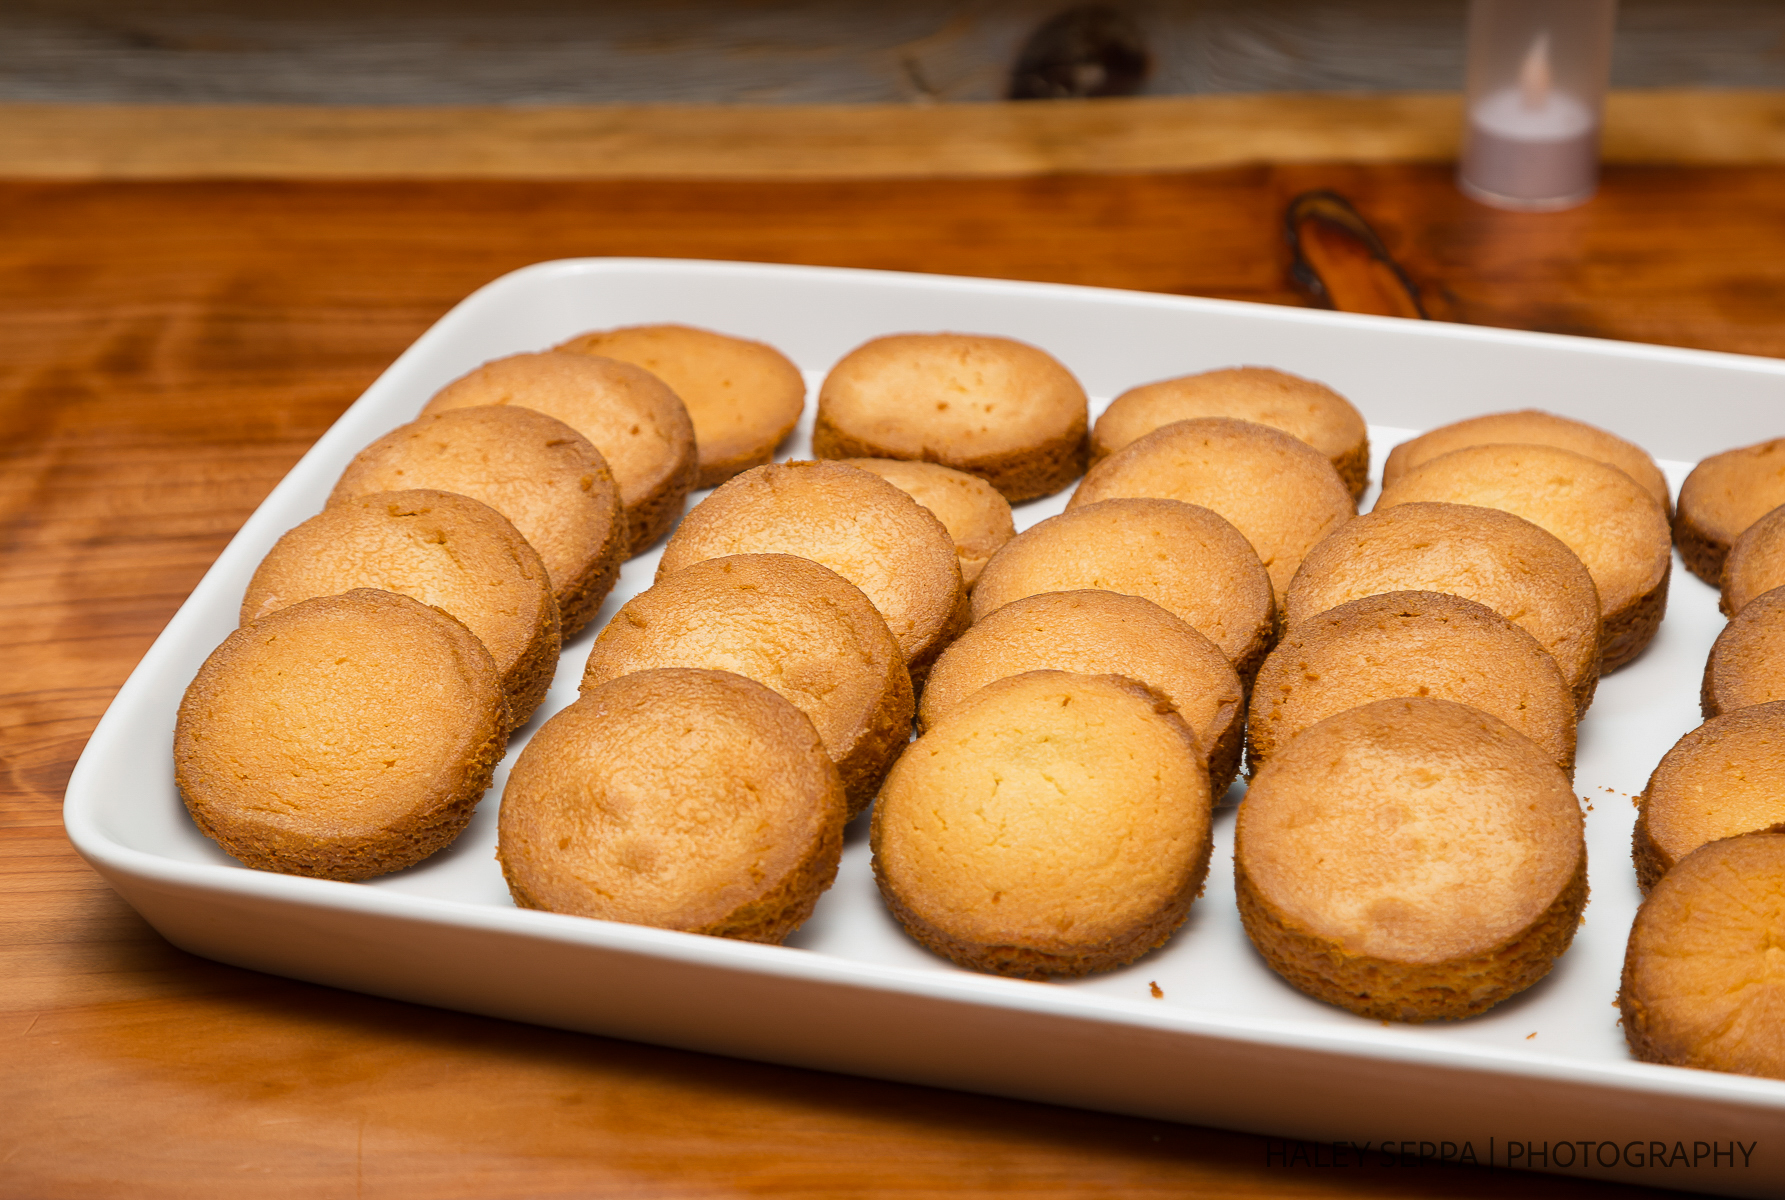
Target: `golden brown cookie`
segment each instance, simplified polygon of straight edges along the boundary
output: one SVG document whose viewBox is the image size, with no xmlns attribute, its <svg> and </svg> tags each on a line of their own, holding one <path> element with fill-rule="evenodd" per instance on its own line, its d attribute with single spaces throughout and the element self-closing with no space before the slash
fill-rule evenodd
<svg viewBox="0 0 1785 1200">
<path fill-rule="evenodd" d="M 629 674 L 589 690 L 543 725 L 519 756 L 505 786 L 500 813 L 498 856 L 514 902 L 521 907 L 759 942 L 778 943 L 801 925 L 834 879 L 841 853 L 845 803 L 838 775 L 810 721 L 784 698 L 757 682 L 721 670 L 659 669 Z"/>
<path fill-rule="evenodd" d="M 1724 561 L 1720 578 L 1720 608 L 1725 616 L 1732 617 L 1752 599 L 1777 587 L 1785 586 L 1785 504 L 1754 522 L 1736 538 Z"/>
<path fill-rule="evenodd" d="M 812 721 L 842 780 L 852 816 L 866 808 L 894 760 L 907 743 L 914 709 L 911 686 L 898 643 L 868 598 L 840 575 L 808 559 L 786 554 L 746 554 L 704 560 L 672 573 L 626 603 L 598 636 L 587 661 L 581 686 L 585 692 L 622 675 L 662 666 L 723 669 L 758 681 L 790 701 Z"/>
<path fill-rule="evenodd" d="M 820 389 L 813 439 L 814 453 L 824 459 L 887 458 L 934 462 L 985 479 L 1012 504 L 1056 493 L 1081 475 L 1085 466 L 1088 400 L 1080 384 L 1062 364 L 1038 348 L 1006 338 L 955 334 L 905 334 L 873 339 L 844 356 L 832 369 Z"/>
<path fill-rule="evenodd" d="M 1576 740 L 1575 698 L 1554 660 L 1530 634 L 1486 606 L 1453 595 L 1424 591 L 1401 591 L 1366 597 L 1322 612 L 1287 630 L 1260 670 L 1252 695 L 1247 723 L 1248 773 L 1254 774 L 1308 728 L 1331 715 L 1378 700 L 1399 697 L 1431 697 L 1471 705 L 1495 717 L 1543 748 L 1566 774 L 1572 777 Z"/>
<path fill-rule="evenodd" d="M 1291 628 L 1320 612 L 1363 597 L 1395 591 L 1442 591 L 1487 605 L 1531 634 L 1553 656 L 1576 699 L 1577 712 L 1584 714 L 1593 697 L 1599 676 L 1601 627 L 1599 598 L 1589 573 L 1574 552 L 1547 530 L 1509 512 L 1463 505 L 1419 501 L 1378 510 L 1347 522 L 1310 552 L 1291 583 L 1286 600 L 1284 626 Z"/>
<path fill-rule="evenodd" d="M 563 638 L 571 637 L 591 620 L 616 581 L 626 554 L 626 528 L 615 483 L 598 451 L 585 439 L 560 421 L 524 407 L 483 407 L 424 416 L 374 442 L 351 461 L 329 498 L 330 506 L 375 492 L 429 489 L 463 494 L 490 506 L 508 520 L 538 552 L 548 574 L 559 609 Z"/>
<path fill-rule="evenodd" d="M 630 363 L 583 354 L 545 352 L 514 355 L 489 362 L 439 390 L 423 409 L 424 416 L 472 406 L 518 406 L 547 414 L 580 432 L 602 454 L 616 481 L 629 528 L 628 555 L 636 555 L 663 537 L 682 514 L 685 498 L 698 479 L 699 463 L 692 423 L 683 402 L 656 375 Z"/>
<path fill-rule="evenodd" d="M 1785 501 L 1785 437 L 1712 455 L 1701 461 L 1682 484 L 1673 523 L 1673 539 L 1688 570 L 1714 586 L 1719 585 L 1724 559 L 1736 539 L 1753 523 Z"/>
<path fill-rule="evenodd" d="M 1584 825 L 1569 782 L 1547 753 L 1500 721 L 1468 706 L 1435 699 L 1391 699 L 1344 711 L 1312 726 L 1259 772 L 1240 807 L 1236 832 L 1235 883 L 1246 933 L 1270 966 L 1300 991 L 1368 1018 L 1414 1022 L 1471 1017 L 1542 979 L 1573 939 L 1587 895 Z"/>
<path fill-rule="evenodd" d="M 1088 675 L 1117 674 L 1139 681 L 1168 700 L 1187 723 L 1208 756 L 1211 796 L 1222 797 L 1238 772 L 1246 698 L 1241 680 L 1220 648 L 1181 619 L 1147 599 L 1108 591 L 1085 590 L 1036 594 L 1005 605 L 972 626 L 940 656 L 927 682 L 919 715 L 919 731 L 933 727 L 980 688 L 999 679 L 1034 670 L 1063 670 Z"/>
<path fill-rule="evenodd" d="M 1176 421 L 1204 417 L 1227 417 L 1278 428 L 1325 454 L 1356 500 L 1367 486 L 1370 457 L 1366 423 L 1360 412 L 1337 392 L 1323 384 L 1270 368 L 1248 366 L 1203 372 L 1136 387 L 1116 397 L 1097 419 L 1091 435 L 1092 465 L 1153 430 Z"/>
<path fill-rule="evenodd" d="M 1701 711 L 1707 720 L 1745 707 L 1785 700 L 1785 586 L 1757 596 L 1742 608 L 1719 635 L 1709 653 L 1701 685 Z"/>
<path fill-rule="evenodd" d="M 1207 774 L 1193 735 L 1177 713 L 1143 686 L 1119 677 L 1036 671 L 1000 680 L 974 693 L 917 741 L 896 763 L 874 807 L 871 834 L 876 878 L 888 907 L 912 937 L 931 951 L 974 969 L 1027 978 L 1082 975 L 1123 965 L 1163 943 L 1183 920 L 1203 884 L 1210 850 L 1210 803 Z"/>
<path fill-rule="evenodd" d="M 1071 509 L 1114 498 L 1145 497 L 1177 500 L 1211 509 L 1236 527 L 1251 544 L 1269 574 L 1279 604 L 1302 558 L 1321 540 L 1356 513 L 1350 491 L 1325 456 L 1287 433 L 1255 423 L 1224 418 L 1201 418 L 1168 424 L 1134 441 L 1090 470 L 1068 504 Z"/>
<path fill-rule="evenodd" d="M 284 607 L 235 631 L 208 657 L 180 703 L 174 740 L 175 781 L 199 829 L 239 861 L 258 869 L 337 880 L 367 879 L 413 865 L 452 842 L 466 826 L 506 746 L 507 713 L 495 665 L 482 643 L 454 617 L 404 596 L 366 588 Z"/>
<path fill-rule="evenodd" d="M 972 597 L 974 621 L 982 621 L 1009 603 L 1037 594 L 1097 589 L 1144 597 L 1188 623 L 1223 650 L 1248 686 L 1275 633 L 1275 605 L 1270 579 L 1252 546 L 1230 523 L 1208 509 L 1172 500 L 1118 499 L 1078 507 L 1030 527 L 1000 551 L 984 571 Z"/>
<path fill-rule="evenodd" d="M 1692 851 L 1710 842 L 1785 824 L 1785 703 L 1777 702 L 1740 708 L 1711 720 L 1685 735 L 1660 761 L 1640 798 L 1640 811 L 1633 833 L 1633 856 L 1640 885 L 1645 892 Z"/>
<path fill-rule="evenodd" d="M 640 366 L 664 381 L 686 406 L 698 448 L 699 470 L 697 488 L 712 488 L 744 470 L 767 463 L 798 422 L 805 400 L 805 381 L 797 366 L 774 348 L 763 343 L 678 324 L 656 324 L 585 333 L 554 348 L 558 351 L 600 356 Z"/>
<path fill-rule="evenodd" d="M 1495 444 L 1462 448 L 1426 461 L 1385 488 L 1375 507 L 1379 512 L 1408 502 L 1437 501 L 1499 509 L 1527 519 L 1554 534 L 1578 556 L 1592 576 L 1600 600 L 1602 617 L 1602 672 L 1610 672 L 1634 659 L 1652 640 L 1664 613 L 1672 560 L 1666 515 L 1660 503 L 1623 471 L 1568 450 L 1540 445 Z"/>
<path fill-rule="evenodd" d="M 1670 518 L 1672 513 L 1672 496 L 1667 481 L 1653 458 L 1640 447 L 1598 427 L 1539 410 L 1529 409 L 1481 416 L 1445 425 L 1397 445 L 1389 454 L 1383 470 L 1383 487 L 1425 462 L 1456 449 L 1487 444 L 1539 444 L 1567 449 L 1622 470 L 1659 501 Z"/>
<path fill-rule="evenodd" d="M 1785 1079 L 1785 966 L 1779 938 L 1785 926 L 1785 833 L 1751 833 L 1711 843 L 1693 852 L 1660 880 L 1638 912 L 1629 938 L 1619 997 L 1623 1028 L 1632 1053 L 1642 1061 Z"/>
<path fill-rule="evenodd" d="M 933 463 L 887 459 L 855 458 L 842 460 L 845 464 L 876 474 L 908 494 L 940 520 L 954 541 L 965 587 L 972 588 L 987 561 L 1016 534 L 1010 505 L 991 485 L 980 478 Z"/>
<path fill-rule="evenodd" d="M 367 494 L 335 505 L 284 534 L 257 568 L 241 604 L 241 622 L 247 624 L 300 601 L 365 587 L 402 594 L 451 614 L 467 626 L 491 652 L 507 700 L 511 728 L 525 723 L 543 700 L 555 673 L 560 646 L 559 616 L 547 574 L 537 552 L 505 517 L 485 504 L 463 495 L 431 489 Z"/>
<path fill-rule="evenodd" d="M 966 626 L 969 612 L 952 539 L 936 518 L 904 492 L 875 475 L 839 463 L 804 461 L 758 467 L 727 482 L 691 511 L 666 546 L 656 576 L 660 580 L 701 560 L 736 554 L 784 553 L 802 556 L 826 566 L 862 590 L 878 610 L 899 643 L 917 687 L 937 653 Z"/>
</svg>

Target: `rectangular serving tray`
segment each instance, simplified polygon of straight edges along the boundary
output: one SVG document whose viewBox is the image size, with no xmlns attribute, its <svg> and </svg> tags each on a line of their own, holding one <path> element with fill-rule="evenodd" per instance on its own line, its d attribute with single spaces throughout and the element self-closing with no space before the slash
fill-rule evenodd
<svg viewBox="0 0 1785 1200">
<path fill-rule="evenodd" d="M 465 299 L 405 352 L 294 467 L 232 541 L 119 692 L 78 762 L 65 796 L 65 824 L 76 848 L 166 939 L 193 953 L 252 969 L 430 1005 L 700 1051 L 1361 1147 L 1402 1160 L 1461 1159 L 1743 1196 L 1785 1196 L 1785 1083 L 1638 1063 L 1627 1053 L 1614 1004 L 1626 936 L 1639 899 L 1629 855 L 1633 800 L 1662 754 L 1698 721 L 1698 682 L 1705 656 L 1722 625 L 1714 591 L 1675 566 L 1668 616 L 1654 645 L 1633 665 L 1605 679 L 1581 728 L 1575 790 L 1586 800 L 1592 901 L 1574 946 L 1544 982 L 1476 1019 L 1423 1026 L 1390 1026 L 1325 1006 L 1287 987 L 1254 954 L 1239 924 L 1231 880 L 1232 805 L 1220 809 L 1209 886 L 1172 942 L 1128 968 L 1084 981 L 1038 985 L 959 970 L 910 943 L 882 907 L 870 873 L 864 821 L 852 825 L 840 875 L 809 923 L 781 948 L 515 909 L 492 855 L 504 767 L 461 841 L 419 867 L 365 884 L 338 883 L 247 870 L 224 855 L 190 823 L 173 783 L 171 742 L 176 705 L 203 660 L 233 628 L 248 577 L 279 535 L 319 510 L 336 477 L 359 448 L 413 417 L 435 389 L 492 357 L 546 347 L 588 328 L 674 320 L 768 341 L 795 359 L 815 387 L 834 360 L 873 335 L 921 329 L 1010 335 L 1046 348 L 1077 374 L 1099 407 L 1137 383 L 1230 364 L 1266 364 L 1325 381 L 1353 400 L 1371 421 L 1376 463 L 1408 433 L 1484 412 L 1536 406 L 1606 426 L 1661 458 L 1675 488 L 1697 458 L 1785 431 L 1785 362 L 1643 345 L 1091 288 L 833 269 L 684 261 L 600 259 L 547 262 L 504 276 Z M 593 634 L 655 572 L 656 550 L 630 562 L 596 623 L 566 647 L 547 705 L 512 744 L 509 761 L 540 721 L 573 699 Z M 1019 529 L 1064 509 L 1065 494 L 1018 508 Z M 784 457 L 809 455 L 809 409 Z"/>
</svg>

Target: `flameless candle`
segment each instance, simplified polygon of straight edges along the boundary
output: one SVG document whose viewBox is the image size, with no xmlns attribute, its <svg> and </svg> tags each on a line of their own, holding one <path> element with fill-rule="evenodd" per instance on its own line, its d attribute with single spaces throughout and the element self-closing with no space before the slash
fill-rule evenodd
<svg viewBox="0 0 1785 1200">
<path fill-rule="evenodd" d="M 1601 105 L 1606 81 L 1615 0 L 1473 0 L 1471 14 L 1467 133 L 1458 182 L 1465 192 L 1484 202 L 1507 208 L 1548 209 L 1567 207 L 1589 198 L 1596 186 Z"/>
</svg>

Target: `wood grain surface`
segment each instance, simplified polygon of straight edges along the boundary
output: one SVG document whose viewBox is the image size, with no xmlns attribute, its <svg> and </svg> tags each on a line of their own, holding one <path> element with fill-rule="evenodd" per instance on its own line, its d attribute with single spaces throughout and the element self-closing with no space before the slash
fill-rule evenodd
<svg viewBox="0 0 1785 1200">
<path fill-rule="evenodd" d="M 910 0 L 879 6 L 852 0 L 689 0 L 652 4 L 594 4 L 549 0 L 112 0 L 33 0 L 0 5 L 0 97 L 43 101 L 149 103 L 200 99 L 216 103 L 443 104 L 847 103 L 993 100 L 1005 95 L 1012 66 L 1035 28 L 1071 5 L 1062 0 Z M 1465 75 L 1466 0 L 1125 0 L 1153 62 L 1144 87 L 1152 95 L 1303 90 L 1370 91 L 1455 88 Z M 1785 73 L 1779 50 L 1785 12 L 1774 0 L 1621 0 L 1612 61 L 1613 84 L 1626 87 L 1781 86 Z"/>
<path fill-rule="evenodd" d="M 1256 163 L 1445 161 L 1456 157 L 1462 126 L 1461 99 L 1455 92 L 1213 95 L 1029 103 L 765 106 L 722 105 L 475 107 L 115 104 L 0 104 L 0 177 L 85 180 L 166 178 L 816 180 L 869 178 L 1014 177 L 1056 173 L 1174 171 Z M 1602 153 L 1611 164 L 1742 165 L 1785 163 L 1785 91 L 1649 89 L 1612 92 L 1607 99 Z"/>
<path fill-rule="evenodd" d="M 1322 185 L 1349 195 L 1425 292 L 1461 320 L 1762 353 L 1785 353 L 1785 232 L 1775 216 L 1785 168 L 1614 168 L 1591 205 L 1551 217 L 1497 213 L 1459 198 L 1444 165 L 1313 166 L 1014 180 L 796 183 L 0 183 L 0 962 L 0 1197 L 390 1197 L 1006 1195 L 1405 1197 L 1636 1197 L 1643 1188 L 1464 1168 L 1286 1165 L 1261 1138 L 727 1061 L 374 1000 L 207 963 L 168 947 L 77 859 L 59 826 L 60 793 L 85 740 L 116 688 L 233 532 L 302 452 L 404 346 L 471 288 L 527 262 L 573 255 L 656 255 L 826 264 L 1052 280 L 1293 304 L 1279 219 L 1289 196 Z"/>
</svg>

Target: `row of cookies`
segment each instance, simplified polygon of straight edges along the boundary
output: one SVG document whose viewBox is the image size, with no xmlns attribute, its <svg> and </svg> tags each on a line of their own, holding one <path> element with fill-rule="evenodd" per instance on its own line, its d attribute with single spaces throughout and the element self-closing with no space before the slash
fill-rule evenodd
<svg viewBox="0 0 1785 1200">
<path fill-rule="evenodd" d="M 1779 969 L 1781 930 L 1785 930 L 1785 744 L 1785 702 L 1770 701 L 1729 708 L 1683 736 L 1660 761 L 1641 795 L 1631 848 L 1644 898 L 1630 933 L 1619 996 L 1626 1039 L 1638 1059 L 1785 1079 L 1785 973 Z"/>
<path fill-rule="evenodd" d="M 616 579 L 628 540 L 617 488 L 602 456 L 577 431 L 550 417 L 520 407 L 466 408 L 402 428 L 362 452 L 346 470 L 324 511 L 283 535 L 258 567 L 243 598 L 241 625 L 206 661 L 182 701 L 175 733 L 176 782 L 195 823 L 235 859 L 265 869 L 347 881 L 410 867 L 453 841 L 469 821 L 513 732 L 542 702 L 557 665 L 564 628 L 587 622 Z"/>
<path fill-rule="evenodd" d="M 1637 1057 L 1647 1061 L 1785 1078 L 1785 1040 L 1780 1034 L 1785 979 L 1774 978 L 1779 931 L 1785 924 L 1785 777 L 1785 691 L 1776 684 L 1785 666 L 1785 572 L 1785 508 L 1766 508 L 1785 496 L 1778 452 L 1785 444 L 1774 440 L 1712 456 L 1700 462 L 1682 487 L 1674 537 L 1689 568 L 1720 587 L 1722 612 L 1731 619 L 1707 657 L 1700 698 L 1705 722 L 1681 738 L 1659 762 L 1640 797 L 1631 850 L 1645 899 L 1631 930 L 1619 996 L 1627 1042 Z"/>
<path fill-rule="evenodd" d="M 1328 457 L 1276 427 L 1234 418 L 1270 414 L 1281 424 L 1341 428 L 1332 455 L 1349 468 L 1368 462 L 1363 422 L 1347 402 L 1320 386 L 1272 371 L 1241 369 L 1208 373 L 1132 390 L 1112 402 L 1088 437 L 1092 466 L 1064 513 L 1015 536 L 993 555 L 971 589 L 971 625 L 937 658 L 919 698 L 917 741 L 898 760 L 876 800 L 870 838 L 876 879 L 889 909 L 917 942 L 965 966 L 1023 977 L 1082 974 L 1123 965 L 1162 944 L 1183 922 L 1206 877 L 1211 844 L 1211 806 L 1238 773 L 1247 685 L 1275 632 L 1276 590 L 1256 542 L 1298 550 L 1314 537 L 1273 483 L 1299 467 L 1335 518 L 1352 513 L 1353 496 Z M 1134 491 L 1124 467 L 1133 446 L 1162 427 L 1212 429 L 1213 437 L 1173 442 L 1188 461 L 1226 474 L 1207 483 L 1206 505 Z M 821 395 L 818 450 L 867 448 L 864 441 L 832 439 Z M 881 454 L 913 450 L 882 440 L 871 447 Z M 859 407 L 843 414 L 861 430 Z"/>
<path fill-rule="evenodd" d="M 1576 716 L 1587 707 L 1605 654 L 1628 661 L 1653 634 L 1666 584 L 1666 485 L 1646 455 L 1602 432 L 1543 414 L 1519 412 L 1449 426 L 1395 449 L 1376 511 L 1348 522 L 1306 556 L 1287 590 L 1284 632 L 1258 674 L 1248 726 L 1248 768 L 1254 772 L 1236 837 L 1236 884 L 1248 933 L 1269 964 L 1299 989 L 1362 1014 L 1407 1021 L 1470 1015 L 1534 983 L 1569 944 L 1586 894 L 1584 828 L 1570 785 Z M 1657 492 L 1639 486 L 1631 472 L 1605 463 L 1607 441 L 1616 453 L 1633 452 Z M 1621 610 L 1602 608 L 1600 578 L 1626 587 Z M 1542 442 L 1586 443 L 1593 455 Z M 1523 629 L 1494 610 L 1517 614 Z"/>
<path fill-rule="evenodd" d="M 259 566 L 243 598 L 242 627 L 211 656 L 187 693 L 176 731 L 176 777 L 195 822 L 234 856 L 257 867 L 344 879 L 364 878 L 411 865 L 456 837 L 485 788 L 509 734 L 538 709 L 555 671 L 562 641 L 592 620 L 626 558 L 658 539 L 679 517 L 698 466 L 691 411 L 660 377 L 630 362 L 567 351 L 498 359 L 451 383 L 429 400 L 420 417 L 361 450 L 345 470 L 322 513 L 285 534 Z M 726 436 L 724 405 L 748 407 L 764 459 L 797 419 L 805 390 L 799 371 L 769 347 L 678 326 L 586 335 L 615 353 L 643 359 L 688 391 L 722 454 L 737 450 Z M 430 664 L 444 682 L 432 688 L 415 682 L 417 664 Z"/>
<path fill-rule="evenodd" d="M 1641 797 L 1632 847 L 1638 878 L 1645 893 L 1690 853 L 1706 843 L 1785 822 L 1785 771 L 1782 716 L 1785 712 L 1785 505 L 1756 515 L 1753 510 L 1775 475 L 1785 478 L 1772 458 L 1785 442 L 1767 442 L 1709 457 L 1698 465 L 1682 487 L 1676 538 L 1688 565 L 1720 584 L 1720 609 L 1729 620 L 1707 656 L 1699 695 L 1704 724 L 1684 736 L 1660 761 Z"/>
<path fill-rule="evenodd" d="M 1576 721 L 1590 705 L 1600 673 L 1629 661 L 1652 639 L 1664 606 L 1670 559 L 1666 534 L 1667 486 L 1657 467 L 1641 449 L 1593 427 L 1537 411 L 1490 415 L 1443 427 L 1394 448 L 1385 467 L 1383 492 L 1374 510 L 1342 526 L 1304 560 L 1286 596 L 1285 631 L 1254 692 L 1248 735 L 1249 764 L 1256 770 L 1288 739 L 1347 700 L 1428 695 L 1466 703 L 1504 721 L 1545 749 L 1565 774 L 1572 774 Z"/>
<path fill-rule="evenodd" d="M 1707 460 L 1681 493 L 1680 511 L 1673 523 L 1674 541 L 1699 573 L 1722 577 L 1724 610 L 1735 617 L 1707 664 L 1703 699 L 1708 723 L 1689 734 L 1662 760 L 1643 795 L 1632 846 L 1646 900 L 1631 931 L 1618 999 L 1628 1042 L 1642 1060 L 1785 1077 L 1785 1041 L 1777 1035 L 1781 987 L 1769 981 L 1779 923 L 1785 914 L 1785 839 L 1769 833 L 1785 814 L 1779 803 L 1781 736 L 1785 734 L 1785 705 L 1770 704 L 1769 617 L 1785 596 L 1767 598 L 1772 537 L 1757 521 L 1738 561 L 1712 561 L 1741 540 L 1755 513 L 1737 511 L 1763 490 L 1771 443 Z M 1612 445 L 1597 452 L 1636 480 L 1659 481 L 1652 464 L 1616 462 Z M 1449 430 L 1418 440 L 1445 442 Z M 1657 543 L 1651 518 L 1644 542 Z M 1636 652 L 1626 638 L 1625 661 Z M 1392 491 L 1393 459 L 1385 475 Z M 1608 637 L 1607 654 L 1620 654 Z"/>
<path fill-rule="evenodd" d="M 1507 413 L 1447 426 L 1395 448 L 1376 510 L 1349 522 L 1307 556 L 1288 590 L 1285 633 L 1259 673 L 1248 730 L 1249 766 L 1255 773 L 1236 828 L 1236 885 L 1248 934 L 1271 967 L 1303 992 L 1367 1016 L 1413 1021 L 1470 1016 L 1530 986 L 1569 947 L 1586 898 L 1584 823 L 1571 784 L 1576 718 L 1586 710 L 1607 655 L 1628 661 L 1653 634 L 1667 571 L 1653 563 L 1657 531 L 1665 555 L 1665 483 L 1645 454 L 1597 430 L 1542 413 Z M 1635 558 L 1648 570 L 1647 599 L 1608 612 L 1605 567 Z M 1629 470 L 1606 463 L 1609 452 L 1634 455 L 1659 492 L 1644 489 Z M 1619 538 L 1626 523 L 1648 536 Z"/>
</svg>

